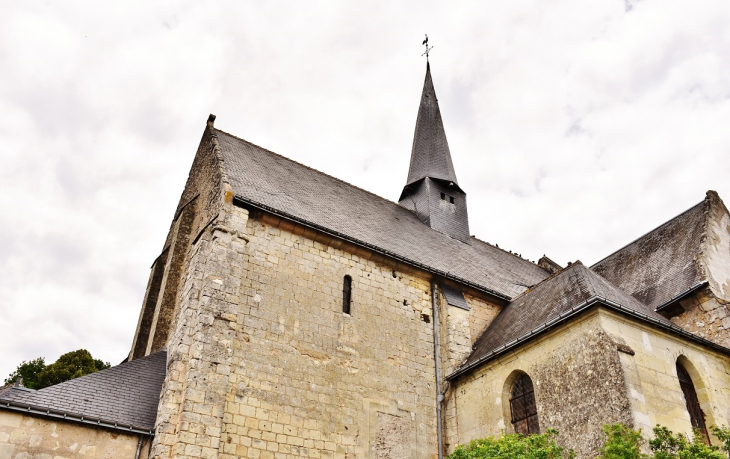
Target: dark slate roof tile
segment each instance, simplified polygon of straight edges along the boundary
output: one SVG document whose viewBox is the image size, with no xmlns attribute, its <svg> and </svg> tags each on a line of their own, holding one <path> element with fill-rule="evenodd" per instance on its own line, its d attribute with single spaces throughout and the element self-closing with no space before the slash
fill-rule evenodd
<svg viewBox="0 0 730 459">
<path fill-rule="evenodd" d="M 517 297 L 506 307 L 499 314 L 474 344 L 474 350 L 461 367 L 466 367 L 488 356 L 508 344 L 526 336 L 532 331 L 556 319 L 563 314 L 589 300 L 597 297 L 617 304 L 674 328 L 671 322 L 654 311 L 654 309 L 638 301 L 586 267 L 581 262 L 576 262 Z"/>
<path fill-rule="evenodd" d="M 430 65 L 427 64 L 427 70 L 418 113 L 412 149 L 407 185 L 412 184 L 426 177 L 444 180 L 458 185 L 441 115 L 430 71 Z"/>
<path fill-rule="evenodd" d="M 223 158 L 223 166 L 236 197 L 245 202 L 266 209 L 272 209 L 281 214 L 343 236 L 354 242 L 377 248 L 382 251 L 439 273 L 448 273 L 449 277 L 466 284 L 491 291 L 509 299 L 545 278 L 549 274 L 537 265 L 471 237 L 471 244 L 466 244 L 434 230 L 419 220 L 415 214 L 397 204 L 221 131 L 215 129 Z"/>
<path fill-rule="evenodd" d="M 708 198 L 593 265 L 591 269 L 640 301 L 654 308 L 706 280 L 699 265 L 700 261 L 702 239 L 705 232 L 707 219 L 707 208 L 710 204 Z"/>
<path fill-rule="evenodd" d="M 166 352 L 165 350 L 104 370 L 36 391 L 12 387 L 4 392 L 0 392 L 0 409 L 3 402 L 21 403 L 91 418 L 95 418 L 152 431 L 154 429 L 161 388 L 166 374 Z"/>
</svg>

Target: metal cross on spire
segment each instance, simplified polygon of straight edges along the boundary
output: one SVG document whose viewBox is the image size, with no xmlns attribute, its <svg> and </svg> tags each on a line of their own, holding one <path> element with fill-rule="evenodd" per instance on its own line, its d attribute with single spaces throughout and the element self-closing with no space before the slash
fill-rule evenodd
<svg viewBox="0 0 730 459">
<path fill-rule="evenodd" d="M 426 49 L 422 56 L 424 55 L 427 57 L 427 61 L 428 61 L 429 55 L 430 50 L 433 49 L 433 45 L 429 47 L 428 42 L 428 37 L 426 33 L 424 41 L 421 43 L 424 45 Z"/>
</svg>

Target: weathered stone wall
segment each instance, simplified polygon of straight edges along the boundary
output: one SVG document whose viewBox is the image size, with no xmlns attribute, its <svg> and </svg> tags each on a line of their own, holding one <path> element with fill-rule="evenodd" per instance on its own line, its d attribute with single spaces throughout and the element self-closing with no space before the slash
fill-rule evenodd
<svg viewBox="0 0 730 459">
<path fill-rule="evenodd" d="M 728 303 L 716 297 L 709 286 L 701 289 L 679 302 L 684 312 L 671 318 L 671 321 L 686 330 L 723 346 L 730 347 L 730 311 L 728 307 Z"/>
<path fill-rule="evenodd" d="M 137 451 L 139 436 L 66 421 L 27 415 L 9 410 L 0 410 L 0 459 L 60 459 L 85 458 L 134 459 Z M 149 437 L 144 436 L 140 458 L 147 458 L 150 442 Z"/>
<path fill-rule="evenodd" d="M 673 430 L 690 434 L 692 430 L 685 400 L 677 378 L 676 363 L 679 358 L 692 377 L 702 409 L 705 413 L 707 426 L 727 424 L 730 420 L 730 365 L 728 357 L 680 338 L 646 326 L 607 311 L 601 314 L 601 324 L 604 330 L 621 340 L 634 351 L 636 355 L 622 354 L 622 366 L 627 377 L 627 383 L 632 405 L 632 416 L 636 427 L 641 428 L 648 434 L 654 425 L 661 424 Z"/>
<path fill-rule="evenodd" d="M 495 302 L 491 302 L 467 292 L 465 292 L 465 298 L 471 309 L 469 316 L 469 323 L 471 339 L 471 344 L 473 345 L 506 304 L 499 304 Z"/>
<path fill-rule="evenodd" d="M 706 233 L 702 245 L 702 265 L 706 272 L 710 287 L 715 296 L 726 305 L 730 299 L 730 214 L 716 192 L 710 191 L 706 194 L 710 204 Z"/>
<path fill-rule="evenodd" d="M 667 308 L 663 309 L 663 313 L 679 326 L 690 332 L 726 347 L 730 347 L 730 277 L 730 215 L 716 192 L 708 191 L 705 209 L 706 227 L 702 240 L 699 264 L 703 277 L 707 279 L 707 284 L 687 297 Z"/>
<path fill-rule="evenodd" d="M 186 263 L 190 260 L 189 254 L 192 244 L 219 213 L 224 201 L 232 199 L 228 180 L 221 167 L 220 153 L 217 146 L 217 140 L 213 126 L 210 122 L 205 130 L 197 151 L 188 179 L 176 211 L 162 251 L 163 255 L 158 259 L 150 273 L 150 279 L 141 311 L 129 359 L 137 358 L 164 348 L 167 343 L 170 329 L 175 322 L 184 273 L 190 270 Z"/>
<path fill-rule="evenodd" d="M 188 274 L 181 292 L 181 304 L 168 349 L 170 364 L 158 415 L 157 441 L 152 454 L 163 457 L 368 457 L 421 458 L 436 456 L 435 384 L 430 289 L 430 280 L 427 275 L 350 245 L 262 213 L 251 215 L 243 209 L 229 205 L 192 248 Z M 351 314 L 342 313 L 342 283 L 345 275 L 351 275 L 353 284 Z M 445 318 L 455 308 L 442 305 L 440 315 Z M 393 445 L 386 432 L 403 439 Z M 469 321 L 460 320 L 462 328 L 471 329 Z M 476 309 L 487 307 L 470 298 Z"/>
<path fill-rule="evenodd" d="M 563 326 L 540 339 L 487 364 L 472 373 L 453 382 L 449 404 L 455 412 L 455 419 L 449 437 L 449 450 L 453 451 L 457 443 L 467 443 L 474 439 L 514 431 L 510 422 L 509 397 L 511 383 L 519 372 L 528 373 L 534 384 L 540 429 L 555 428 L 561 432 L 559 443 L 575 450 L 579 457 L 593 457 L 601 443 L 601 424 L 623 421 L 631 426 L 630 404 L 624 380 L 617 344 L 601 327 L 598 312 L 594 311 Z M 454 429 L 458 430 L 458 435 L 454 435 Z"/>
</svg>

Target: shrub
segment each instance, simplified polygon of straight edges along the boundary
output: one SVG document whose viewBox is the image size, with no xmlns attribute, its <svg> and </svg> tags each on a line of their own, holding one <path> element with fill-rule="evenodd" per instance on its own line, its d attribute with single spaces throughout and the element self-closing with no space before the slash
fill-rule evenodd
<svg viewBox="0 0 730 459">
<path fill-rule="evenodd" d="M 524 436 L 519 434 L 503 435 L 497 438 L 489 437 L 473 441 L 467 445 L 460 445 L 447 459 L 523 459 L 564 459 L 564 448 L 556 444 L 555 440 L 558 435 L 558 431 L 554 429 L 548 429 L 544 434 Z M 571 449 L 566 455 L 570 459 L 575 456 Z"/>
<path fill-rule="evenodd" d="M 681 433 L 675 434 L 667 428 L 659 425 L 653 428 L 654 438 L 648 442 L 652 455 L 641 454 L 641 447 L 646 443 L 640 431 L 629 428 L 622 424 L 614 424 L 602 426 L 607 438 L 600 451 L 600 459 L 724 459 L 727 455 L 722 453 L 719 447 L 705 444 L 702 433 L 695 431 L 691 442 L 686 435 Z M 730 453 L 730 429 L 724 426 L 721 428 L 713 427 L 713 432 L 724 444 L 721 449 Z"/>
</svg>

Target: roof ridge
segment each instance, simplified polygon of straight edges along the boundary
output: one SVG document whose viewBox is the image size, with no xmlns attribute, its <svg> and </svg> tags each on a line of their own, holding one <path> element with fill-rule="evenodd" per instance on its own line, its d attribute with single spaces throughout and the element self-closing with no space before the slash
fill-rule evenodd
<svg viewBox="0 0 730 459">
<path fill-rule="evenodd" d="M 470 237 L 471 238 L 479 242 L 501 251 L 507 254 L 511 255 L 520 260 L 528 262 L 543 269 L 545 268 L 540 267 L 537 263 L 525 258 L 523 258 L 515 253 L 499 247 L 486 241 L 482 240 L 472 234 Z"/>
<path fill-rule="evenodd" d="M 577 260 L 576 262 L 570 263 L 565 267 L 558 271 L 552 274 L 536 284 L 530 287 L 523 292 L 516 296 L 511 299 L 510 303 L 515 301 L 529 292 L 533 290 L 539 286 L 560 275 L 570 269 L 576 266 L 580 265 L 585 267 L 581 261 Z"/>
<path fill-rule="evenodd" d="M 666 221 L 660 225 L 650 230 L 621 247 L 590 266 L 590 269 L 592 269 L 599 264 L 604 261 L 645 237 L 654 232 L 668 225 L 689 212 L 702 205 L 707 201 L 704 198 L 703 200 L 687 209 L 674 217 Z"/>
<path fill-rule="evenodd" d="M 410 211 L 396 202 L 359 187 L 343 180 L 311 167 L 261 146 L 215 127 L 213 127 L 214 130 L 240 141 L 295 164 L 349 186 L 375 197 L 388 203 L 393 204 L 409 212 Z M 535 262 L 521 257 L 514 253 L 513 253 L 482 240 L 471 234 L 470 238 L 477 240 L 477 241 L 488 245 L 510 255 L 519 260 L 524 261 L 539 267 Z M 432 229 L 432 231 L 439 232 L 437 231 Z M 429 226 L 424 224 L 427 228 Z"/>
<path fill-rule="evenodd" d="M 388 199 L 338 178 L 324 172 L 301 163 L 297 161 L 258 145 L 232 134 L 217 128 L 214 128 L 215 130 L 259 149 L 288 161 L 317 173 L 364 192 L 370 195 L 402 208 L 407 211 L 408 210 L 396 202 Z"/>
</svg>

